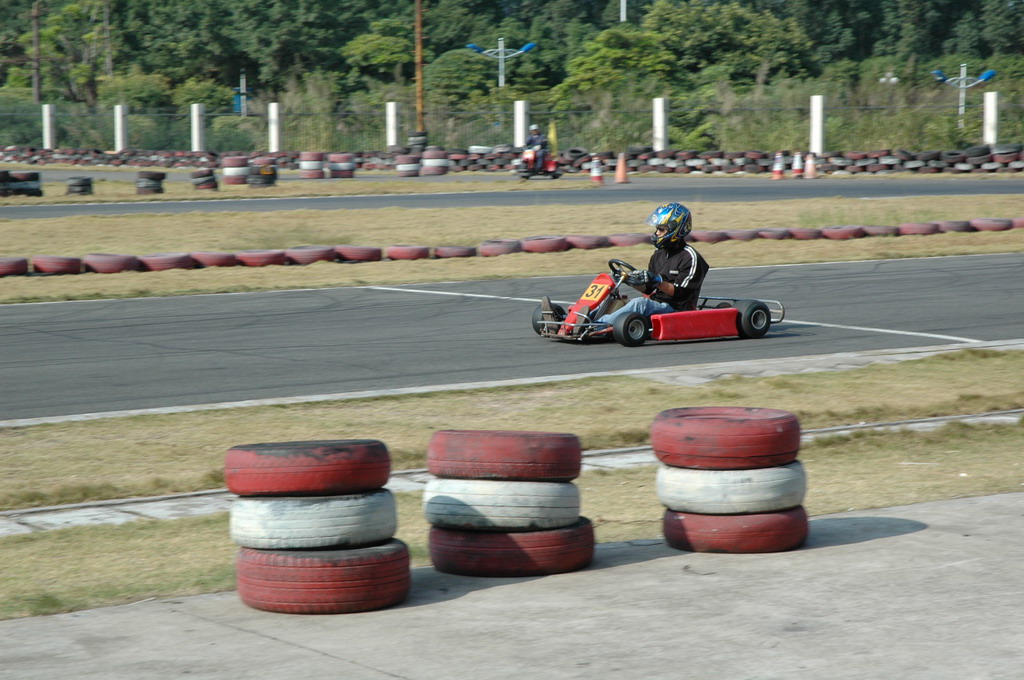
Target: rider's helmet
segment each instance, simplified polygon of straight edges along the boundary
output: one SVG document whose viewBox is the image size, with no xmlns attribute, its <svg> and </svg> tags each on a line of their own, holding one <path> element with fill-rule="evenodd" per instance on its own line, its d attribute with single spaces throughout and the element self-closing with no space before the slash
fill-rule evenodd
<svg viewBox="0 0 1024 680">
<path fill-rule="evenodd" d="M 650 237 L 655 248 L 673 250 L 683 246 L 685 237 L 690 233 L 692 226 L 692 213 L 683 205 L 677 202 L 660 204 L 644 222 L 657 230 Z M 665 233 L 657 233 L 660 228 L 666 229 Z"/>
<path fill-rule="evenodd" d="M 532 134 L 533 133 L 539 132 L 540 129 L 538 124 L 532 124 L 529 126 L 529 130 Z"/>
</svg>

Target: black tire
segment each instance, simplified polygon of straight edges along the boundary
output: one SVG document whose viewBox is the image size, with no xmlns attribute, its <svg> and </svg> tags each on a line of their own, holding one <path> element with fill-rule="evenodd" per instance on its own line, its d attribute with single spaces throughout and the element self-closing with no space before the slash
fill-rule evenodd
<svg viewBox="0 0 1024 680">
<path fill-rule="evenodd" d="M 771 323 L 771 315 L 766 305 L 762 302 L 755 300 L 737 301 L 736 306 L 740 313 L 737 319 L 737 327 L 740 337 L 754 339 L 763 337 L 769 330 Z"/>
<path fill-rule="evenodd" d="M 561 174 L 562 173 L 556 172 L 551 174 L 551 178 L 554 180 L 556 180 L 560 178 Z"/>
<path fill-rule="evenodd" d="M 542 308 L 538 305 L 534 311 L 532 319 L 532 326 L 535 332 L 539 335 L 541 335 L 543 326 L 541 323 L 543 321 Z M 567 315 L 565 308 L 560 305 L 552 304 L 552 310 L 554 314 L 554 320 L 559 321 L 564 320 Z"/>
<path fill-rule="evenodd" d="M 629 313 L 616 318 L 612 326 L 614 340 L 623 346 L 632 347 L 643 345 L 649 337 L 650 332 L 648 319 L 643 315 L 636 313 Z"/>
</svg>

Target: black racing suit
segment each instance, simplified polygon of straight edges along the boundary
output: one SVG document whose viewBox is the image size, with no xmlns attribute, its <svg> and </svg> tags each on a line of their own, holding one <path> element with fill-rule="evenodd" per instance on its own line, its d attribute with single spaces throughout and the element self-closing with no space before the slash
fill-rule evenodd
<svg viewBox="0 0 1024 680">
<path fill-rule="evenodd" d="M 535 153 L 533 169 L 539 171 L 543 170 L 548 144 L 546 137 L 538 132 L 529 135 L 525 144 L 525 148 L 539 147 Z"/>
<path fill-rule="evenodd" d="M 709 268 L 708 262 L 691 246 L 687 244 L 678 250 L 672 251 L 657 249 L 650 258 L 648 268 L 652 273 L 661 275 L 663 280 L 675 284 L 674 295 L 668 295 L 657 289 L 651 296 L 651 299 L 668 304 L 678 311 L 696 309 L 697 302 L 702 284 Z"/>
</svg>

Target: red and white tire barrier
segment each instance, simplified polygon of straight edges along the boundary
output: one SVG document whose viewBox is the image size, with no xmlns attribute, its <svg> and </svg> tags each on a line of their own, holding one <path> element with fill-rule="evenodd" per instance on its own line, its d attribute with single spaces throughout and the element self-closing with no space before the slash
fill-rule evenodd
<svg viewBox="0 0 1024 680">
<path fill-rule="evenodd" d="M 321 179 L 325 177 L 325 172 L 323 166 L 325 153 L 321 152 L 300 152 L 298 161 L 299 169 L 299 177 L 303 179 Z"/>
<path fill-rule="evenodd" d="M 356 164 L 354 154 L 348 153 L 332 153 L 327 155 L 327 168 L 330 178 L 352 178 L 355 176 Z"/>
<path fill-rule="evenodd" d="M 238 495 L 230 510 L 230 537 L 240 548 L 236 558 L 237 589 L 244 604 L 270 611 L 305 614 L 357 612 L 383 608 L 405 600 L 410 586 L 410 560 L 406 544 L 393 538 L 398 525 L 395 498 L 384 486 L 390 475 L 390 455 L 382 441 L 357 439 L 249 444 L 230 448 L 225 457 L 224 476 L 229 489 Z"/>
<path fill-rule="evenodd" d="M 659 500 L 666 509 L 663 519 L 663 533 L 670 547 L 697 552 L 745 553 L 788 550 L 802 545 L 808 534 L 808 520 L 802 505 L 806 492 L 806 476 L 803 466 L 796 459 L 800 443 L 800 427 L 795 415 L 781 410 L 737 407 L 697 407 L 665 410 L 657 415 L 651 427 L 651 447 L 662 465 L 657 472 L 656 487 Z"/>
<path fill-rule="evenodd" d="M 249 159 L 245 156 L 227 156 L 221 159 L 221 171 L 224 183 L 231 185 L 243 185 L 247 183 L 250 172 Z"/>
<path fill-rule="evenodd" d="M 578 438 L 572 434 L 522 431 L 447 430 L 435 432 L 428 449 L 428 470 L 438 476 L 427 483 L 423 498 L 424 513 L 431 526 L 430 554 L 436 569 L 449 573 L 479 576 L 527 576 L 560 573 L 583 568 L 591 563 L 594 549 L 593 529 L 589 520 L 580 516 L 579 489 L 570 481 L 578 476 L 583 460 Z"/>
</svg>

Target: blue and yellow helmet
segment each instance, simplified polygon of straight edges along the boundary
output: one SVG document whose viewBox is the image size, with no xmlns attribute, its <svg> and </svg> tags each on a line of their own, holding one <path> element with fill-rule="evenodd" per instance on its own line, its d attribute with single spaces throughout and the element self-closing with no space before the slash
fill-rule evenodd
<svg viewBox="0 0 1024 680">
<path fill-rule="evenodd" d="M 673 250 L 683 246 L 686 237 L 692 229 L 692 214 L 685 206 L 677 202 L 660 204 L 644 222 L 657 230 L 650 236 L 655 248 Z M 666 228 L 665 233 L 661 234 L 656 232 L 661 228 Z"/>
</svg>

